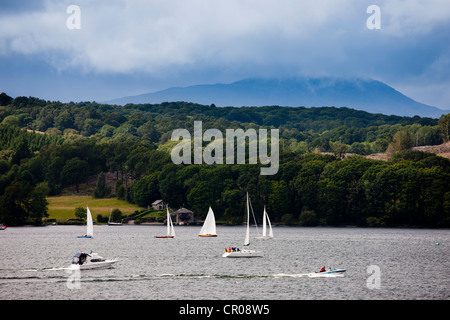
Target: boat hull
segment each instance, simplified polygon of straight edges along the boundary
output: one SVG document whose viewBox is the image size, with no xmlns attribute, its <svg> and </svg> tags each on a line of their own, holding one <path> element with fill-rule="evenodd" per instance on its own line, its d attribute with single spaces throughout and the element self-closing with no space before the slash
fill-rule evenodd
<svg viewBox="0 0 450 320">
<path fill-rule="evenodd" d="M 228 252 L 224 252 L 222 256 L 222 257 L 227 258 L 252 258 L 263 257 L 263 253 L 261 251 L 249 250 L 242 250 L 240 251 Z"/>
<path fill-rule="evenodd" d="M 174 238 L 174 236 L 153 236 L 156 238 Z"/>
<path fill-rule="evenodd" d="M 345 275 L 346 269 L 334 269 L 336 270 L 332 270 L 323 272 L 318 272 L 310 273 L 309 276 L 312 277 L 335 277 L 339 276 L 342 277 Z"/>
<path fill-rule="evenodd" d="M 106 261 L 96 262 L 91 262 L 85 263 L 81 265 L 73 265 L 72 264 L 73 268 L 77 268 L 81 270 L 101 269 L 105 269 L 112 268 L 114 263 L 115 263 L 119 260 L 104 260 Z"/>
<path fill-rule="evenodd" d="M 76 238 L 94 238 L 91 236 L 79 236 Z"/>
<path fill-rule="evenodd" d="M 202 237 L 217 237 L 217 235 L 209 234 L 200 234 L 197 236 Z"/>
<path fill-rule="evenodd" d="M 264 240 L 271 239 L 274 237 L 266 236 L 259 236 L 255 237 L 255 239 L 259 239 L 262 240 L 260 239 Z"/>
</svg>

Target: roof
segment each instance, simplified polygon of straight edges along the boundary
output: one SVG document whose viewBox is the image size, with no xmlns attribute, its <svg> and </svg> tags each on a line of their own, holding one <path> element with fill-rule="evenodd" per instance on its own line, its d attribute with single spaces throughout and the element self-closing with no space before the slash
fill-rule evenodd
<svg viewBox="0 0 450 320">
<path fill-rule="evenodd" d="M 174 212 L 175 213 L 179 213 L 177 214 L 184 213 L 193 213 L 193 212 L 185 208 L 181 208 Z"/>
<path fill-rule="evenodd" d="M 152 205 L 156 205 L 160 203 L 164 203 L 164 201 L 162 200 L 157 200 L 153 202 Z"/>
</svg>

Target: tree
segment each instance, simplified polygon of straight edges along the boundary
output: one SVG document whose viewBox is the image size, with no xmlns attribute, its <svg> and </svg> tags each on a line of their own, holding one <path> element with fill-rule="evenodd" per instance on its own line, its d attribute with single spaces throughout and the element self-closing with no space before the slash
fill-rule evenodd
<svg viewBox="0 0 450 320">
<path fill-rule="evenodd" d="M 84 181 L 85 181 L 88 175 L 89 171 L 89 165 L 87 162 L 76 157 L 69 160 L 64 166 L 62 170 L 61 175 L 65 185 L 70 185 L 75 184 L 77 194 L 79 191 L 79 184 Z"/>
<path fill-rule="evenodd" d="M 158 178 L 158 173 L 154 173 L 154 174 L 144 177 L 140 179 L 134 184 L 132 188 L 133 196 L 132 196 L 134 203 L 140 206 L 144 207 L 148 206 L 156 200 L 161 199 L 161 196 L 159 191 Z"/>
<path fill-rule="evenodd" d="M 303 209 L 299 217 L 299 224 L 303 226 L 316 226 L 318 223 L 318 219 L 316 214 L 313 210 Z"/>
<path fill-rule="evenodd" d="M 120 179 L 116 181 L 115 188 L 115 192 L 116 198 L 120 200 L 124 200 L 125 198 L 125 188 L 121 180 Z"/>
<path fill-rule="evenodd" d="M 48 217 L 48 207 L 47 209 L 48 202 L 44 193 L 35 188 L 30 194 L 26 206 L 27 211 L 29 219 L 33 221 L 34 224 L 38 225 L 42 225 L 42 218 Z"/>
<path fill-rule="evenodd" d="M 17 180 L 15 180 L 6 188 L 4 194 L 0 198 L 0 220 L 4 223 L 8 225 L 21 225 L 25 223 L 28 213 L 25 205 L 30 191 L 30 187 L 24 184 Z"/>
<path fill-rule="evenodd" d="M 79 219 L 85 219 L 87 216 L 87 209 L 86 209 L 82 207 L 78 207 L 76 208 L 75 209 L 75 217 Z"/>
<path fill-rule="evenodd" d="M 398 132 L 393 136 L 393 138 L 392 142 L 389 145 L 387 149 L 387 153 L 391 154 L 391 155 L 397 152 L 409 149 L 413 147 L 414 145 L 414 137 L 412 133 L 407 130 L 403 130 Z"/>
<path fill-rule="evenodd" d="M 14 164 L 19 164 L 21 160 L 27 158 L 31 157 L 31 152 L 29 148 L 28 142 L 26 139 L 22 139 L 16 147 L 11 159 L 11 163 Z"/>
<path fill-rule="evenodd" d="M 0 106 L 6 106 L 12 103 L 13 100 L 14 99 L 5 93 L 3 91 L 0 95 Z"/>
<path fill-rule="evenodd" d="M 97 198 L 104 198 L 110 194 L 111 192 L 111 187 L 107 186 L 106 183 L 106 178 L 104 173 L 102 171 L 98 176 L 96 186 L 94 192 L 94 197 Z"/>
<path fill-rule="evenodd" d="M 450 113 L 441 116 L 438 122 L 439 127 L 441 132 L 442 137 L 444 141 L 445 142 L 449 141 L 450 137 Z"/>
</svg>

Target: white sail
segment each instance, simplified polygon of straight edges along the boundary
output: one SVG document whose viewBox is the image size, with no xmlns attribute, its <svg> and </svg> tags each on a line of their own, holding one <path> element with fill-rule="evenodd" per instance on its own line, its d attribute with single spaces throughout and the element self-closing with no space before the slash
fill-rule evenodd
<svg viewBox="0 0 450 320">
<path fill-rule="evenodd" d="M 246 234 L 244 242 L 244 246 L 248 246 L 250 243 L 250 228 L 249 230 L 250 223 L 249 225 L 250 216 L 249 212 L 250 212 L 249 208 L 249 204 L 248 191 L 247 194 L 247 219 Z"/>
<path fill-rule="evenodd" d="M 93 221 L 91 213 L 88 207 L 87 208 L 87 231 L 86 236 L 93 237 Z"/>
<path fill-rule="evenodd" d="M 172 221 L 170 214 L 167 208 L 167 236 L 175 237 L 175 232 Z"/>
<path fill-rule="evenodd" d="M 268 215 L 266 211 L 267 224 L 268 222 L 269 228 L 269 235 L 267 235 L 271 238 L 273 238 L 273 233 L 271 223 Z"/>
<path fill-rule="evenodd" d="M 266 211 L 266 206 L 264 206 L 263 221 L 263 237 L 267 237 L 267 223 L 269 226 L 269 232 L 268 236 L 269 238 L 273 238 L 273 233 L 269 217 Z"/>
<path fill-rule="evenodd" d="M 216 224 L 214 215 L 213 211 L 210 206 L 209 209 L 208 213 L 201 230 L 199 234 L 199 236 L 216 236 Z"/>
</svg>

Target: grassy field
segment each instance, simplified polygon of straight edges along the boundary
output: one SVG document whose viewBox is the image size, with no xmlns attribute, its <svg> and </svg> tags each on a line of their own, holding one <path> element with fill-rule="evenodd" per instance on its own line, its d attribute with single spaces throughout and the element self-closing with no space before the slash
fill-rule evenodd
<svg viewBox="0 0 450 320">
<path fill-rule="evenodd" d="M 76 196 L 73 195 L 69 196 L 63 196 L 47 197 L 47 201 L 49 202 L 48 209 L 49 219 L 64 220 L 71 219 L 75 219 L 75 207 L 81 207 L 86 208 L 88 205 L 95 221 L 98 214 L 108 218 L 111 209 L 117 209 L 121 210 L 123 215 L 127 215 L 132 213 L 137 210 L 142 210 L 143 208 L 115 198 L 101 199 L 97 199 L 91 196 Z"/>
</svg>

